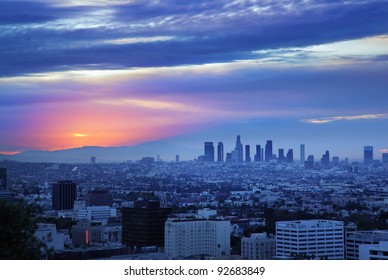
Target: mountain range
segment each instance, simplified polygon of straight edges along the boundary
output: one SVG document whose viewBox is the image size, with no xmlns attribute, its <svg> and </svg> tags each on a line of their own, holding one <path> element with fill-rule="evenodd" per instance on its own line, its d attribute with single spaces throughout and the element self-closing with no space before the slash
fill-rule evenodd
<svg viewBox="0 0 388 280">
<path fill-rule="evenodd" d="M 108 147 L 92 146 L 79 147 L 75 148 L 51 151 L 41 150 L 29 150 L 11 155 L 0 154 L 0 160 L 9 160 L 25 162 L 41 162 L 64 163 L 89 163 L 92 156 L 96 157 L 97 162 L 120 162 L 130 160 L 138 160 L 144 157 L 153 157 L 156 159 L 158 154 L 162 160 L 175 160 L 175 156 L 179 155 L 181 160 L 191 160 L 202 154 L 203 152 L 197 149 L 182 146 L 163 142 L 149 142 L 133 146 Z"/>
</svg>

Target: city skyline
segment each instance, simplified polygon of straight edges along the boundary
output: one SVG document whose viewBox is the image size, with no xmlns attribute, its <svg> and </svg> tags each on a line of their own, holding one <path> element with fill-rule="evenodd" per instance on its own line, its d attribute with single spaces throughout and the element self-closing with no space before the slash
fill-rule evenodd
<svg viewBox="0 0 388 280">
<path fill-rule="evenodd" d="M 260 142 L 246 144 L 241 139 L 241 135 L 236 135 L 237 142 L 230 141 L 226 141 L 227 145 L 219 139 L 215 142 L 209 141 L 202 142 L 202 148 L 196 149 L 177 145 L 173 145 L 161 142 L 153 142 L 132 146 L 110 147 L 88 146 L 55 151 L 33 150 L 10 155 L 0 154 L 0 160 L 13 160 L 23 162 L 41 162 L 64 163 L 89 163 L 94 165 L 98 162 L 103 163 L 126 161 L 140 161 L 144 159 L 152 159 L 158 161 L 172 161 L 176 162 L 185 161 L 218 162 L 268 162 L 275 160 L 279 163 L 303 163 L 311 158 L 320 163 L 324 166 L 328 166 L 330 162 L 334 162 L 339 163 L 339 161 L 353 162 L 358 162 L 365 165 L 370 165 L 376 163 L 386 163 L 388 158 L 388 151 L 375 151 L 373 146 L 365 145 L 359 149 L 357 158 L 348 157 L 346 154 L 333 152 L 329 147 L 316 153 L 310 151 L 309 146 L 303 143 L 296 147 L 288 145 L 282 146 L 272 140 L 268 140 L 264 141 L 265 145 Z"/>
<path fill-rule="evenodd" d="M 299 148 L 302 143 L 306 145 L 305 156 L 313 154 L 317 161 L 327 149 L 331 155 L 362 161 L 364 146 L 374 146 L 374 158 L 381 159 L 382 152 L 388 152 L 388 97 L 386 93 L 388 66 L 388 1 L 363 1 L 359 3 L 336 1 L 267 1 L 260 3 L 253 1 L 169 1 L 165 2 L 128 0 L 82 1 L 25 0 L 21 1 L 1 1 L 0 6 L 0 83 L 0 153 L 11 154 L 28 150 L 58 150 L 87 146 L 129 146 L 159 141 L 203 151 L 203 142 L 223 142 L 225 153 L 233 148 L 236 135 L 241 135 L 243 147 L 249 144 L 252 159 L 257 143 L 263 148 L 268 138 L 274 142 L 273 151 L 293 149 L 295 159 L 299 159 Z M 171 150 L 171 160 L 177 154 Z"/>
</svg>

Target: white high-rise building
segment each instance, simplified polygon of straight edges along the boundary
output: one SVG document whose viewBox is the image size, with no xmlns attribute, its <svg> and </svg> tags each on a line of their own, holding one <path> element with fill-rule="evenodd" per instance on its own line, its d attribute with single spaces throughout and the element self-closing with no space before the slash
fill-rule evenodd
<svg viewBox="0 0 388 280">
<path fill-rule="evenodd" d="M 342 221 L 320 220 L 301 220 L 297 221 L 286 221 L 276 222 L 276 257 L 303 257 L 315 259 L 325 259 L 340 260 L 344 259 L 344 227 Z"/>
<path fill-rule="evenodd" d="M 165 252 L 168 257 L 175 259 L 180 259 L 192 256 L 205 255 L 215 257 L 223 255 L 230 255 L 230 237 L 231 225 L 229 220 L 211 218 L 209 219 L 197 217 L 182 217 L 178 218 L 169 218 L 165 224 Z"/>
<path fill-rule="evenodd" d="M 379 244 L 367 245 L 360 245 L 359 248 L 359 255 L 360 253 L 359 259 L 362 260 L 388 260 L 388 241 L 380 241 Z"/>
<path fill-rule="evenodd" d="M 254 260 L 268 260 L 272 259 L 272 257 L 276 255 L 276 241 L 274 236 L 269 236 L 265 233 L 259 233 L 255 234 L 251 234 L 251 238 L 243 237 L 241 240 L 241 256 L 244 258 Z"/>
<path fill-rule="evenodd" d="M 361 245 L 370 245 L 377 244 L 381 241 L 388 241 L 388 230 L 373 230 L 369 231 L 351 231 L 346 233 L 345 243 L 346 247 L 346 260 L 358 260 L 360 256 L 359 249 Z"/>
</svg>

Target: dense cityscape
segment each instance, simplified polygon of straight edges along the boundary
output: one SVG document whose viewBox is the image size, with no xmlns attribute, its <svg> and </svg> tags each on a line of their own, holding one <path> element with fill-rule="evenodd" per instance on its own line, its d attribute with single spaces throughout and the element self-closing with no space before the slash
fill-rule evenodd
<svg viewBox="0 0 388 280">
<path fill-rule="evenodd" d="M 306 145 L 301 143 L 299 151 L 279 149 L 274 153 L 272 140 L 268 140 L 264 147 L 257 145 L 253 154 L 249 145 L 243 146 L 238 134 L 234 150 L 225 153 L 223 143 L 204 142 L 204 153 L 191 161 L 180 161 L 178 154 L 175 161 L 167 162 L 157 157 L 145 157 L 139 160 L 116 163 L 99 163 L 95 156 L 91 155 L 89 164 L 30 163 L 11 161 L 0 161 L 0 201 L 4 211 L 15 205 L 20 211 L 37 206 L 37 212 L 29 215 L 34 227 L 34 240 L 41 244 L 38 255 L 17 255 L 17 246 L 8 239 L 1 241 L 10 243 L 1 258 L 80 259 L 227 259 L 349 259 L 388 259 L 388 154 L 383 152 L 381 160 L 374 158 L 373 146 L 364 146 L 364 162 L 354 162 L 334 156 L 330 157 L 330 151 L 325 151 L 320 159 L 315 160 L 313 155 L 306 155 Z M 3 223 L 18 224 L 18 214 L 12 213 Z"/>
</svg>

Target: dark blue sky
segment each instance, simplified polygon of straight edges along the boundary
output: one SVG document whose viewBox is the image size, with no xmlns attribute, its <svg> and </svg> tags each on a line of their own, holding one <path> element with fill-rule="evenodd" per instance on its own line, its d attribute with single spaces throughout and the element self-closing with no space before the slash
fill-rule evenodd
<svg viewBox="0 0 388 280">
<path fill-rule="evenodd" d="M 226 142 L 226 151 L 233 149 L 236 134 L 242 135 L 243 144 L 264 144 L 267 139 L 273 139 L 275 148 L 294 148 L 297 152 L 300 143 L 306 143 L 306 153 L 319 157 L 327 149 L 339 157 L 361 158 L 363 145 L 374 145 L 376 158 L 382 156 L 380 151 L 388 148 L 388 1 L 324 1 L 320 0 L 256 1 L 180 1 L 92 0 L 76 1 L 26 0 L 24 1 L 0 1 L 0 151 L 9 153 L 30 149 L 58 149 L 89 145 L 130 145 L 149 141 L 162 140 L 201 149 L 204 141 Z M 186 155 L 187 159 L 196 155 Z"/>
</svg>

